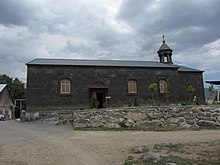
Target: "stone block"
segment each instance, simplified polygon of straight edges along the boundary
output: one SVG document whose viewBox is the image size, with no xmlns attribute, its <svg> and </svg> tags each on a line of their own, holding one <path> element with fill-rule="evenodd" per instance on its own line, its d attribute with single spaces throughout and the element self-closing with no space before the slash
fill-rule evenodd
<svg viewBox="0 0 220 165">
<path fill-rule="evenodd" d="M 125 126 L 128 127 L 134 127 L 135 125 L 134 121 L 131 119 L 127 119 L 125 122 Z"/>
<path fill-rule="evenodd" d="M 151 119 L 159 119 L 165 116 L 163 114 L 159 112 L 155 113 L 152 112 L 148 114 L 148 117 Z"/>
<path fill-rule="evenodd" d="M 191 128 L 192 125 L 191 125 L 186 122 L 181 122 L 183 123 L 179 123 L 179 126 L 182 128 L 186 128 L 187 129 Z"/>
<path fill-rule="evenodd" d="M 184 119 L 194 119 L 198 116 L 194 113 L 190 112 L 191 113 L 186 113 L 184 117 L 186 118 Z"/>
<path fill-rule="evenodd" d="M 179 122 L 178 118 L 171 118 L 167 120 L 169 121 L 168 122 L 172 124 L 177 124 Z"/>
<path fill-rule="evenodd" d="M 178 117 L 178 122 L 184 122 L 185 120 L 185 118 L 183 117 Z"/>
<path fill-rule="evenodd" d="M 147 127 L 145 128 L 152 127 L 158 127 L 163 125 L 163 123 L 159 120 L 154 120 L 150 121 L 142 121 L 138 123 L 136 123 L 137 127 Z"/>
<path fill-rule="evenodd" d="M 218 122 L 220 122 L 220 116 L 217 117 Z"/>
<path fill-rule="evenodd" d="M 219 126 L 219 124 L 213 121 L 203 120 L 199 120 L 197 123 L 198 126 L 205 127 L 214 127 Z"/>
</svg>

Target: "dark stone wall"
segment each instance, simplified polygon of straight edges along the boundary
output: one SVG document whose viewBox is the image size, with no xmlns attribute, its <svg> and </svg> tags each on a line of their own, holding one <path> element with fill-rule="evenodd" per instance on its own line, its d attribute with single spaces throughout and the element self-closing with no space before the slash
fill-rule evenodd
<svg viewBox="0 0 220 165">
<path fill-rule="evenodd" d="M 197 103 L 202 104 L 205 102 L 205 96 L 204 91 L 203 78 L 201 73 L 195 72 L 180 72 L 178 73 L 179 85 L 180 83 L 179 90 L 179 97 L 178 99 L 186 102 L 189 101 L 190 94 L 192 97 L 196 96 L 196 99 Z M 187 93 L 187 89 L 189 85 L 192 85 L 195 90 L 191 95 L 188 91 Z"/>
<path fill-rule="evenodd" d="M 158 90 L 155 95 L 156 100 L 159 102 L 167 101 L 175 103 L 187 99 L 185 87 L 188 83 L 188 79 L 193 79 L 189 82 L 196 84 L 196 90 L 202 97 L 203 89 L 201 72 L 193 75 L 187 74 L 178 74 L 177 69 L 155 68 L 136 68 L 114 67 L 106 67 L 60 66 L 43 66 L 29 65 L 27 73 L 27 110 L 32 111 L 68 109 L 72 109 L 89 108 L 90 106 L 92 88 L 98 88 L 96 87 L 106 88 L 106 95 L 111 96 L 109 104 L 110 106 L 133 105 L 136 97 L 139 104 L 151 104 L 152 93 L 148 88 L 148 85 L 153 82 L 158 84 Z M 60 80 L 63 78 L 69 78 L 71 81 L 71 95 L 60 95 Z M 168 79 L 169 93 L 167 96 L 159 94 L 159 79 Z M 128 94 L 128 88 L 127 83 L 129 79 L 133 79 L 137 80 L 138 86 L 138 94 Z"/>
</svg>

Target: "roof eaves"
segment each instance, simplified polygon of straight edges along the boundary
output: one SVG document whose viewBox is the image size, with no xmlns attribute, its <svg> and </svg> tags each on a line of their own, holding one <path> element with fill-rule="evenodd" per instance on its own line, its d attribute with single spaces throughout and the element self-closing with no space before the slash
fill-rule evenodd
<svg viewBox="0 0 220 165">
<path fill-rule="evenodd" d="M 179 72 L 193 72 L 198 73 L 202 73 L 205 72 L 197 69 L 196 69 L 183 66 L 179 66 L 178 71 Z M 178 65 L 177 64 L 177 66 L 178 66 Z"/>
</svg>

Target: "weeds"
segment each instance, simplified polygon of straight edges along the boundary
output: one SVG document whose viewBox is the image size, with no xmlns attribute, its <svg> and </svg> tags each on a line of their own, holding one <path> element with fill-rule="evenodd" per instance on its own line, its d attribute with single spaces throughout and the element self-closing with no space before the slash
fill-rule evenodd
<svg viewBox="0 0 220 165">
<path fill-rule="evenodd" d="M 137 154 L 136 155 L 136 159 L 135 156 L 131 156 L 125 161 L 124 165 L 155 165 L 165 165 L 169 163 L 175 163 L 178 165 L 219 165 L 220 163 L 220 140 L 216 140 L 216 141 L 189 143 L 184 144 L 176 143 L 178 144 L 167 143 L 155 144 L 150 150 L 146 150 L 146 152 L 141 154 L 145 154 L 149 152 L 153 152 L 158 153 L 161 155 L 161 159 L 156 162 L 152 160 L 143 160 L 143 155 L 141 156 Z M 135 152 L 132 153 L 135 154 Z"/>
<path fill-rule="evenodd" d="M 178 144 L 174 144 L 170 143 L 169 144 L 163 143 L 161 144 L 155 144 L 153 147 L 154 149 L 159 150 L 166 150 L 168 154 L 169 153 L 174 152 L 179 152 L 183 153 L 184 151 L 183 152 L 184 145 L 179 143 Z"/>
</svg>

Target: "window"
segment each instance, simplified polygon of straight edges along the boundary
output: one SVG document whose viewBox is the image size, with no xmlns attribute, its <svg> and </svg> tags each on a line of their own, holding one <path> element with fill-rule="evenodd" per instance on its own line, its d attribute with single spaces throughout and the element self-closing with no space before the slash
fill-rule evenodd
<svg viewBox="0 0 220 165">
<path fill-rule="evenodd" d="M 70 80 L 68 79 L 62 79 L 60 82 L 60 94 L 70 94 Z"/>
<path fill-rule="evenodd" d="M 163 94 L 168 93 L 168 84 L 166 80 L 160 80 L 159 83 L 160 89 L 160 93 L 165 93 Z"/>
<path fill-rule="evenodd" d="M 165 55 L 164 60 L 165 63 L 168 62 L 168 57 L 166 56 Z"/>
<path fill-rule="evenodd" d="M 135 80 L 129 80 L 128 83 L 128 93 L 131 94 L 136 94 L 137 92 L 137 81 Z"/>
</svg>

